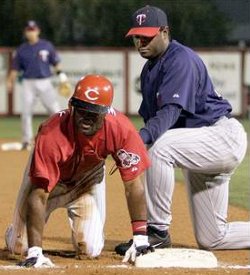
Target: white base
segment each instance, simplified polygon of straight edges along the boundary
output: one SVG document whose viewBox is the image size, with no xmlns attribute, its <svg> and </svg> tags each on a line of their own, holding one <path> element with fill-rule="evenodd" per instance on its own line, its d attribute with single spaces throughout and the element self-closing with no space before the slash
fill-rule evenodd
<svg viewBox="0 0 250 275">
<path fill-rule="evenodd" d="M 194 249 L 189 249 L 168 248 L 164 249 L 156 249 L 155 252 L 140 256 L 136 258 L 135 265 L 136 267 L 149 268 L 168 268 L 172 267 L 187 268 L 214 268 L 218 267 L 217 259 L 212 252 L 202 250 Z"/>
<path fill-rule="evenodd" d="M 11 142 L 9 143 L 3 143 L 1 146 L 1 150 L 4 151 L 20 151 L 22 148 L 22 143 L 16 142 Z"/>
</svg>

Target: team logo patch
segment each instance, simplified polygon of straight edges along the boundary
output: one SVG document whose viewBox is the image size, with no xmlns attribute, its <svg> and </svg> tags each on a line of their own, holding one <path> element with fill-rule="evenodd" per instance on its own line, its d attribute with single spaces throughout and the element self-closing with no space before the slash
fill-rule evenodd
<svg viewBox="0 0 250 275">
<path fill-rule="evenodd" d="M 41 50 L 39 51 L 39 55 L 40 59 L 44 62 L 47 62 L 48 60 L 49 55 L 49 51 L 45 50 Z"/>
<path fill-rule="evenodd" d="M 141 26 L 146 20 L 146 14 L 138 14 L 136 17 L 136 19 L 137 23 Z"/>
<path fill-rule="evenodd" d="M 98 90 L 94 88 L 89 88 L 91 89 L 87 89 L 84 94 L 85 94 L 86 98 L 91 101 L 96 101 L 99 97 L 99 92 Z"/>
<path fill-rule="evenodd" d="M 140 160 L 140 156 L 136 154 L 129 152 L 123 149 L 120 149 L 117 153 L 117 155 L 119 159 L 121 162 L 121 166 L 124 168 L 129 168 L 133 165 L 134 165 L 138 164 Z"/>
</svg>

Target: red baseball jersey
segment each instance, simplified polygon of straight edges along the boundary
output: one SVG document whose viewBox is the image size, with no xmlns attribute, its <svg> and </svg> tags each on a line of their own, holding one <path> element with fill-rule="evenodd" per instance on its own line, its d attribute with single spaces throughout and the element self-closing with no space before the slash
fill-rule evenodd
<svg viewBox="0 0 250 275">
<path fill-rule="evenodd" d="M 53 189 L 58 182 L 64 182 L 69 184 L 80 179 L 82 174 L 95 166 L 101 161 L 105 160 L 108 155 L 112 155 L 120 172 L 123 181 L 129 181 L 134 179 L 142 173 L 150 164 L 146 149 L 139 135 L 134 127 L 127 117 L 121 113 L 115 110 L 111 113 L 106 115 L 103 127 L 94 136 L 86 136 L 75 131 L 73 119 L 69 110 L 64 110 L 54 115 L 41 125 L 37 135 L 30 172 L 31 182 L 45 189 L 49 192 Z"/>
</svg>

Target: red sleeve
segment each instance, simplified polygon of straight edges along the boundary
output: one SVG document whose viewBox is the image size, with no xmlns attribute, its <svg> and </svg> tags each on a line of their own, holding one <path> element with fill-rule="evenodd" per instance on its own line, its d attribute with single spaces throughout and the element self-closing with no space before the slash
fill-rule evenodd
<svg viewBox="0 0 250 275">
<path fill-rule="evenodd" d="M 116 162 L 116 164 L 119 169 L 123 181 L 130 181 L 142 174 L 144 170 L 150 166 L 150 162 L 146 148 L 139 135 L 134 127 L 130 121 L 127 119 L 122 122 L 120 127 L 118 128 L 118 132 L 116 138 L 117 143 L 116 146 L 117 147 L 115 153 L 112 155 Z"/>
<path fill-rule="evenodd" d="M 60 176 L 60 171 L 58 166 L 59 158 L 59 152 L 57 144 L 53 144 L 53 140 L 48 140 L 45 135 L 38 135 L 35 146 L 34 150 L 33 157 L 31 164 L 30 174 L 31 182 L 37 186 L 44 189 L 49 192 L 53 189 L 59 180 Z"/>
</svg>

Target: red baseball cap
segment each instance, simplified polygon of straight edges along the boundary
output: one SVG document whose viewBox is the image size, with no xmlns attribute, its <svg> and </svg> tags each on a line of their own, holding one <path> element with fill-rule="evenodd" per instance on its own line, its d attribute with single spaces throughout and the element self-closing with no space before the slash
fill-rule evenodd
<svg viewBox="0 0 250 275">
<path fill-rule="evenodd" d="M 156 35 L 159 31 L 161 27 L 168 26 L 167 16 L 166 13 L 162 10 L 156 7 L 148 5 L 138 10 L 133 14 L 132 19 L 132 27 L 126 35 L 126 37 L 134 35 L 139 35 L 148 37 L 152 37 Z"/>
</svg>

